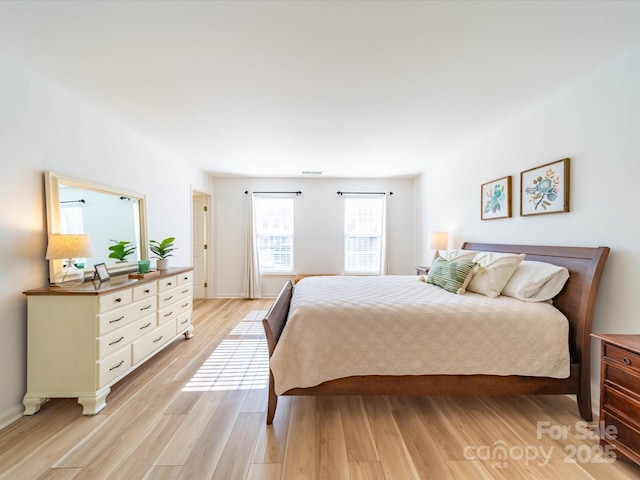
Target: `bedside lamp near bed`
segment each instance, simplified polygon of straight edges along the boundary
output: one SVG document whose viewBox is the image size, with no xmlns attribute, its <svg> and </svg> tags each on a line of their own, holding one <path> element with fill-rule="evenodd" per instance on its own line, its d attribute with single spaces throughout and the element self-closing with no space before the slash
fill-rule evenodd
<svg viewBox="0 0 640 480">
<path fill-rule="evenodd" d="M 448 250 L 448 232 L 430 232 L 429 235 L 428 248 L 435 251 L 433 262 L 439 257 L 439 250 Z"/>
</svg>

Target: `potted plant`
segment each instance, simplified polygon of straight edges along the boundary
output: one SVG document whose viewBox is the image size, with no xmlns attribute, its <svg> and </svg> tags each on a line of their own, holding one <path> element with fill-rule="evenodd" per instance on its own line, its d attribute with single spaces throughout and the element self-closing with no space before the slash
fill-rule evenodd
<svg viewBox="0 0 640 480">
<path fill-rule="evenodd" d="M 112 252 L 107 257 L 116 259 L 119 262 L 125 262 L 127 256 L 131 254 L 136 250 L 136 246 L 128 241 L 124 241 L 110 240 L 115 243 L 115 244 L 107 248 Z"/>
<path fill-rule="evenodd" d="M 149 242 L 149 247 L 151 251 L 155 256 L 151 258 L 157 258 L 157 266 L 158 270 L 163 270 L 168 268 L 168 257 L 173 256 L 171 253 L 175 249 L 174 244 L 175 237 L 168 237 L 161 241 L 151 240 Z"/>
</svg>

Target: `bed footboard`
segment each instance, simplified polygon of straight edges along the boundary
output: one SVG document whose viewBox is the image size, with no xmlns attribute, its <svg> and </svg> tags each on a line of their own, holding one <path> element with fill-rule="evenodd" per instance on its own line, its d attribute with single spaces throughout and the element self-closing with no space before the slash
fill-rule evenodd
<svg viewBox="0 0 640 480">
<path fill-rule="evenodd" d="M 269 354 L 270 359 L 286 323 L 291 299 L 293 291 L 293 283 L 289 280 L 283 288 L 265 317 L 262 322 L 266 336 Z M 271 425 L 275 414 L 277 403 L 277 396 L 275 392 L 273 375 L 270 369 L 269 374 L 269 390 L 267 416 L 267 424 Z"/>
</svg>

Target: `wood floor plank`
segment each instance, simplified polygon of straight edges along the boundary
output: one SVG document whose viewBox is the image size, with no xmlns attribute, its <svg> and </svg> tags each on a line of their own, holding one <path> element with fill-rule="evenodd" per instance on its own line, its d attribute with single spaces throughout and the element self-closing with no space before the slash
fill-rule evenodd
<svg viewBox="0 0 640 480">
<path fill-rule="evenodd" d="M 316 434 L 316 419 L 315 397 L 294 397 L 292 401 L 291 414 L 283 466 L 282 480 L 310 480 L 316 478 L 316 461 L 317 457 Z"/>
<path fill-rule="evenodd" d="M 247 480 L 280 480 L 282 475 L 282 464 L 251 464 L 250 467 L 247 478 Z"/>
<path fill-rule="evenodd" d="M 318 413 L 316 417 L 317 424 L 316 429 L 317 433 L 316 437 L 317 453 L 316 466 L 317 464 L 316 475 L 317 480 L 348 480 L 350 477 L 345 438 L 342 421 L 341 412 L 337 409 L 325 409 Z"/>
<path fill-rule="evenodd" d="M 62 469 L 50 469 L 35 479 L 38 480 L 71 480 L 75 478 L 81 472 L 81 468 L 66 468 Z M 16 479 L 21 478 L 25 479 L 30 478 L 36 478 L 34 477 L 29 477 L 25 476 L 23 477 L 16 477 Z"/>
<path fill-rule="evenodd" d="M 240 408 L 246 395 L 246 391 L 231 390 L 216 392 L 211 392 L 222 396 L 203 432 L 194 446 L 182 469 L 178 478 L 183 480 L 202 479 L 210 479 L 213 475 L 239 413 Z"/>
<path fill-rule="evenodd" d="M 386 478 L 383 467 L 379 461 L 354 461 L 349 463 L 351 480 L 385 480 Z"/>
<path fill-rule="evenodd" d="M 148 471 L 143 478 L 143 480 L 176 480 L 180 474 L 183 466 L 152 466 Z"/>
<path fill-rule="evenodd" d="M 343 423 L 348 459 L 351 462 L 380 462 L 368 418 L 362 400 L 361 396 L 345 396 L 340 398 L 340 410 L 342 413 Z"/>
<path fill-rule="evenodd" d="M 175 433 L 167 442 L 165 446 L 153 463 L 156 466 L 184 465 L 217 408 L 224 399 L 224 395 L 220 392 L 199 392 L 199 400 L 190 412 L 188 413 Z"/>
<path fill-rule="evenodd" d="M 278 407 L 272 425 L 263 425 L 258 435 L 258 440 L 253 460 L 254 464 L 282 464 L 284 461 L 288 432 L 290 421 L 291 406 L 293 397 L 281 397 L 278 402 Z"/>
<path fill-rule="evenodd" d="M 28 452 L 28 455 L 19 460 L 15 458 L 16 462 L 11 468 L 1 470 L 0 479 L 16 479 L 21 477 L 28 478 L 38 478 L 41 472 L 45 471 L 74 447 L 81 442 L 104 422 L 109 417 L 97 416 L 79 416 L 52 437 L 43 437 L 40 443 Z"/>
<path fill-rule="evenodd" d="M 407 402 L 406 407 L 400 410 L 393 411 L 392 414 L 409 453 L 420 478 L 427 478 L 431 476 L 440 480 L 455 480 L 437 446 L 431 437 L 428 429 L 420 416 L 414 410 L 411 403 Z"/>
<path fill-rule="evenodd" d="M 252 412 L 240 412 L 214 472 L 212 479 L 217 480 L 242 479 L 247 476 L 254 452 L 258 432 L 265 421 L 265 414 Z"/>
<path fill-rule="evenodd" d="M 363 397 L 363 401 L 375 442 L 379 458 L 386 476 L 390 478 L 415 479 L 419 477 L 402 437 L 394 420 L 389 405 L 384 397 Z"/>
<path fill-rule="evenodd" d="M 180 426 L 184 419 L 184 415 L 162 415 L 156 425 L 151 428 L 145 438 L 140 441 L 140 443 L 132 448 L 128 456 L 114 471 L 109 477 L 109 480 L 127 480 L 143 478 L 146 473 L 152 466 L 154 461 L 164 446 Z"/>
</svg>

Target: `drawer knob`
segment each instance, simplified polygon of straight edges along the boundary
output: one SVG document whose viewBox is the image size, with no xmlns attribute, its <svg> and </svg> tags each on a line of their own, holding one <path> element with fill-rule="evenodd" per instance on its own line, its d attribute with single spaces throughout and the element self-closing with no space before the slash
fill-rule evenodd
<svg viewBox="0 0 640 480">
<path fill-rule="evenodd" d="M 153 339 L 153 343 L 155 343 L 159 341 L 164 337 L 162 336 L 160 336 L 160 337 L 154 340 Z"/>
<path fill-rule="evenodd" d="M 123 300 L 119 297 L 115 299 L 115 302 L 118 303 L 122 301 Z"/>
<path fill-rule="evenodd" d="M 126 317 L 124 316 L 120 316 L 120 317 L 109 321 L 109 323 L 114 323 L 120 321 Z"/>
<path fill-rule="evenodd" d="M 145 325 L 141 327 L 140 326 L 140 330 L 142 330 L 148 328 L 150 326 L 151 326 L 152 323 L 150 322 Z"/>
<path fill-rule="evenodd" d="M 109 343 L 109 346 L 116 344 L 120 342 L 124 339 L 124 336 L 121 336 L 119 339 Z"/>
<path fill-rule="evenodd" d="M 145 307 L 141 307 L 140 310 L 143 311 L 148 309 L 152 307 L 152 305 L 149 305 Z"/>
<path fill-rule="evenodd" d="M 631 364 L 631 360 L 629 358 L 625 357 L 623 358 L 623 362 L 625 365 L 629 365 Z"/>
<path fill-rule="evenodd" d="M 151 292 L 149 291 L 151 290 L 148 289 L 144 290 L 144 294 L 145 292 L 147 294 Z"/>
</svg>

